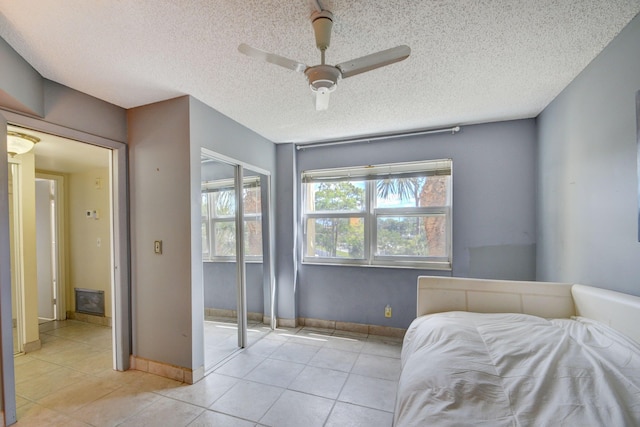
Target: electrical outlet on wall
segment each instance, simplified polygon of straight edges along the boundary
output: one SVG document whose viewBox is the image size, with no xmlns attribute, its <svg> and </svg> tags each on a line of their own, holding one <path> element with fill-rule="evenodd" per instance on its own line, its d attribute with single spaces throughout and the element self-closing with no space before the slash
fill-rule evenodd
<svg viewBox="0 0 640 427">
<path fill-rule="evenodd" d="M 392 316 L 392 309 L 390 305 L 386 305 L 384 313 L 386 318 L 391 318 Z"/>
</svg>

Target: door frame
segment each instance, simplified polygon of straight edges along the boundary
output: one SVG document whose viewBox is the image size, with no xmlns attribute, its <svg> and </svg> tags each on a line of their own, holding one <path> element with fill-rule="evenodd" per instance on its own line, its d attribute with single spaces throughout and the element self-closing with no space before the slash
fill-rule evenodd
<svg viewBox="0 0 640 427">
<path fill-rule="evenodd" d="M 94 135 L 13 112 L 0 109 L 0 152 L 6 152 L 7 134 L 7 123 L 14 125 L 109 149 L 111 150 L 110 162 L 111 178 L 110 187 L 112 195 L 112 222 L 113 291 L 112 300 L 113 365 L 116 370 L 128 370 L 132 345 L 131 338 L 130 234 L 128 190 L 128 148 L 125 143 Z M 13 424 L 16 420 L 15 375 L 13 357 L 11 306 L 11 298 L 2 298 L 0 304 L 0 337 L 2 341 L 1 368 L 3 410 L 6 424 Z M 10 254 L 8 211 L 8 189 L 0 185 L 0 291 L 2 295 L 10 295 L 11 287 L 11 278 L 8 259 Z M 7 182 L 8 176 L 8 162 L 0 162 L 0 181 Z"/>
<path fill-rule="evenodd" d="M 22 180 L 20 171 L 22 166 L 21 161 L 12 158 L 8 160 L 8 173 L 12 175 L 12 189 L 9 204 L 12 205 L 12 212 L 10 212 L 9 225 L 13 221 L 12 229 L 9 232 L 9 237 L 13 233 L 11 244 L 13 245 L 14 256 L 9 260 L 13 273 L 10 281 L 15 282 L 15 295 L 12 295 L 12 323 L 14 314 L 16 319 L 17 351 L 14 347 L 14 355 L 24 351 L 25 327 L 25 319 L 24 315 L 25 311 L 23 291 L 24 293 L 24 276 L 22 238 L 22 233 L 16 233 L 16 230 L 22 230 L 22 211 L 21 194 L 22 190 L 21 185 Z M 12 282 L 11 286 L 12 292 L 14 289 L 14 285 Z"/>
<path fill-rule="evenodd" d="M 55 236 L 55 252 L 54 257 L 55 271 L 54 275 L 55 285 L 53 286 L 55 299 L 54 320 L 64 319 L 66 315 L 66 299 L 65 262 L 66 258 L 65 245 L 65 196 L 64 192 L 65 176 L 61 175 L 36 171 L 35 174 L 36 179 L 46 180 L 55 182 L 55 228 L 54 232 Z"/>
</svg>

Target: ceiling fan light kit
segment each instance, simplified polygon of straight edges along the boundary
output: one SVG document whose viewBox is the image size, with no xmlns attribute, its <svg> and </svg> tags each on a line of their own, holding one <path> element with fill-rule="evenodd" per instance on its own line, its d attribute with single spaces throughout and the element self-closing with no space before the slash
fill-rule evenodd
<svg viewBox="0 0 640 427">
<path fill-rule="evenodd" d="M 406 59 L 410 54 L 410 47 L 402 45 L 341 63 L 334 66 L 325 64 L 325 52 L 330 45 L 330 41 L 333 22 L 333 14 L 327 10 L 314 10 L 310 18 L 314 31 L 317 46 L 321 54 L 320 65 L 308 66 L 300 62 L 254 48 L 243 43 L 239 45 L 238 50 L 245 55 L 287 68 L 297 72 L 301 72 L 306 75 L 309 85 L 316 98 L 316 110 L 328 110 L 330 92 L 336 91 L 338 80 L 346 78 L 382 67 Z"/>
</svg>

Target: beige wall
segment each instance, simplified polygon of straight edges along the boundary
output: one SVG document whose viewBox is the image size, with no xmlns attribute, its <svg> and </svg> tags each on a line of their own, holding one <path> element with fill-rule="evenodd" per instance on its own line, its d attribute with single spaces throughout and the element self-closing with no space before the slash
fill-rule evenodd
<svg viewBox="0 0 640 427">
<path fill-rule="evenodd" d="M 67 311 L 75 311 L 75 302 L 74 287 L 96 290 L 101 290 L 105 292 L 105 315 L 111 318 L 111 242 L 110 231 L 111 227 L 109 177 L 109 168 L 99 168 L 84 172 L 68 175 L 67 207 L 68 253 L 68 277 L 66 293 L 66 299 Z M 86 218 L 86 210 L 98 211 L 98 218 Z"/>
<path fill-rule="evenodd" d="M 24 329 L 25 335 L 24 340 L 25 350 L 33 350 L 39 348 L 37 284 L 36 243 L 35 212 L 35 170 L 33 153 L 27 153 L 14 157 L 19 164 L 19 177 L 21 192 L 20 210 L 21 218 L 22 249 L 19 255 L 22 260 L 22 275 L 24 283 Z"/>
</svg>

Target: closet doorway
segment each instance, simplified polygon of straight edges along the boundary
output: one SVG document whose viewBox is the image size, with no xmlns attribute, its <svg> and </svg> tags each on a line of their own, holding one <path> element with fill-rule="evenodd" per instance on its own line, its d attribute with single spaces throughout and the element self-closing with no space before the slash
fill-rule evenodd
<svg viewBox="0 0 640 427">
<path fill-rule="evenodd" d="M 254 343 L 270 331 L 271 285 L 269 207 L 270 176 L 257 168 L 239 164 L 203 151 L 201 159 L 201 191 L 203 283 L 205 326 L 204 324 L 205 372 L 209 371 L 236 351 Z"/>
</svg>

